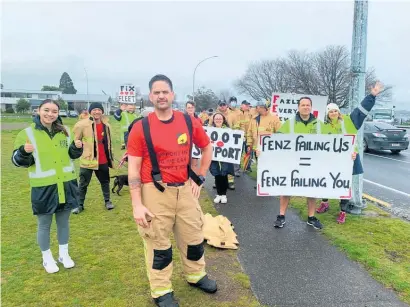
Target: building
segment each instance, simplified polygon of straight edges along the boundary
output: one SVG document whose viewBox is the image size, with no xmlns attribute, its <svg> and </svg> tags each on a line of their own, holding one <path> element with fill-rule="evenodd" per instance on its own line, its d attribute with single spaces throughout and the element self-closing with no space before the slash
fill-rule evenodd
<svg viewBox="0 0 410 307">
<path fill-rule="evenodd" d="M 4 111 L 9 108 L 15 109 L 15 107 L 19 99 L 23 98 L 29 101 L 31 105 L 32 110 L 36 109 L 40 104 L 43 100 L 48 99 L 58 100 L 62 95 L 62 91 L 51 91 L 29 90 L 7 89 L 2 89 L 1 94 L 0 107 L 2 111 Z"/>
<path fill-rule="evenodd" d="M 106 115 L 107 114 L 111 111 L 110 96 L 106 95 L 98 94 L 62 94 L 62 99 L 67 102 L 68 108 L 70 110 L 75 110 L 79 112 L 80 113 L 82 109 L 87 109 L 88 105 L 88 103 L 90 104 L 94 102 L 98 102 L 102 104 L 105 110 Z"/>
</svg>

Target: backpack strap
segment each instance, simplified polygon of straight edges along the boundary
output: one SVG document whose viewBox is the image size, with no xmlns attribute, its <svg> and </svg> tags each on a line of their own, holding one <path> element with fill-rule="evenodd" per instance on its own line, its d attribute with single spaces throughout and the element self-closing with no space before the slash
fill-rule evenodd
<svg viewBox="0 0 410 307">
<path fill-rule="evenodd" d="M 144 117 L 142 121 L 143 131 L 148 150 L 152 166 L 151 176 L 153 180 L 153 182 L 155 186 L 160 192 L 164 192 L 165 188 L 158 182 L 163 180 L 160 171 L 158 162 L 156 154 L 154 150 L 154 149 L 150 132 L 149 122 L 148 117 Z"/>
<path fill-rule="evenodd" d="M 184 113 L 184 116 L 187 127 L 188 128 L 190 149 L 189 150 L 189 161 L 187 166 L 188 172 L 188 177 L 191 179 L 199 186 L 203 183 L 202 181 L 196 173 L 192 170 L 191 165 L 192 156 L 193 140 L 192 142 L 193 136 L 193 132 L 192 121 L 190 115 Z"/>
</svg>

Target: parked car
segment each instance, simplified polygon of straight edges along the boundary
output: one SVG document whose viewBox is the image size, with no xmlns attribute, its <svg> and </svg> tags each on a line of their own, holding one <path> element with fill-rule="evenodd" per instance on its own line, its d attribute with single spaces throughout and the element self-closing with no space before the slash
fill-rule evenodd
<svg viewBox="0 0 410 307">
<path fill-rule="evenodd" d="M 38 109 L 33 109 L 32 112 L 32 117 L 35 117 L 38 113 Z"/>
<path fill-rule="evenodd" d="M 399 153 L 403 150 L 407 150 L 409 146 L 409 135 L 407 134 L 405 129 L 399 128 L 387 123 L 381 122 L 365 122 L 364 127 L 364 134 L 363 147 L 365 152 L 368 152 L 370 150 L 389 150 L 395 154 Z"/>
<path fill-rule="evenodd" d="M 67 117 L 67 111 L 65 110 L 59 110 L 59 116 L 62 117 Z"/>
<path fill-rule="evenodd" d="M 68 112 L 68 116 L 72 118 L 77 118 L 79 115 L 77 111 L 73 110 Z"/>
</svg>

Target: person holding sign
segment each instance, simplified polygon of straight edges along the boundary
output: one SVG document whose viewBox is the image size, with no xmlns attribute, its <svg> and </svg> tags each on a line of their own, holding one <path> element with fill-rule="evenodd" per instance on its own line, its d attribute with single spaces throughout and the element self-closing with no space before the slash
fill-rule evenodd
<svg viewBox="0 0 410 307">
<path fill-rule="evenodd" d="M 147 272 L 152 296 L 156 305 L 162 307 L 179 307 L 174 298 L 171 280 L 173 268 L 172 245 L 169 235 L 174 234 L 181 256 L 185 277 L 190 286 L 196 287 L 207 293 L 216 293 L 217 285 L 215 281 L 210 279 L 205 271 L 203 223 L 203 214 L 198 199 L 202 186 L 205 181 L 205 176 L 210 164 L 213 150 L 210 139 L 202 126 L 188 115 L 172 109 L 174 94 L 171 80 L 163 75 L 156 75 L 149 82 L 150 93 L 149 98 L 154 105 L 155 111 L 134 125 L 130 134 L 128 148 L 128 173 L 134 220 L 138 226 L 138 230 L 144 242 Z M 197 176 L 190 168 L 190 163 L 193 143 L 202 150 L 201 165 Z"/>
<path fill-rule="evenodd" d="M 128 137 L 128 129 L 130 125 L 135 119 L 143 117 L 138 113 L 135 113 L 135 108 L 136 110 L 135 104 L 130 104 L 122 103 L 119 109 L 115 111 L 114 116 L 115 119 L 120 122 L 121 128 L 120 132 L 121 142 L 122 143 L 121 148 L 122 150 L 126 148 Z"/>
<path fill-rule="evenodd" d="M 338 106 L 334 103 L 328 104 L 326 109 L 327 113 L 326 119 L 323 131 L 324 134 L 357 134 L 357 132 L 362 126 L 367 116 L 375 104 L 376 97 L 378 96 L 383 89 L 382 83 L 376 81 L 376 84 L 372 87 L 369 95 L 364 98 L 360 105 L 353 110 L 349 115 L 342 115 Z M 358 175 L 363 173 L 363 169 L 357 147 L 356 145 L 355 150 L 353 170 L 353 175 Z M 340 206 L 341 210 L 337 219 L 337 223 L 341 224 L 345 223 L 346 215 L 346 210 L 349 203 L 348 199 L 342 199 L 340 202 Z M 328 199 L 322 199 L 320 206 L 316 211 L 318 213 L 325 213 L 329 208 Z"/>
<path fill-rule="evenodd" d="M 307 134 L 321 134 L 322 132 L 323 123 L 312 114 L 312 100 L 308 97 L 302 97 L 298 102 L 298 111 L 295 116 L 285 121 L 278 132 L 281 133 L 287 133 L 294 134 L 292 133 Z M 307 224 L 317 229 L 322 229 L 323 227 L 319 220 L 314 215 L 316 207 L 316 199 L 308 197 L 307 199 L 308 209 L 308 217 Z M 282 228 L 285 224 L 285 214 L 290 200 L 290 196 L 280 196 L 280 212 L 274 224 L 275 227 Z"/>
<path fill-rule="evenodd" d="M 215 178 L 215 183 L 217 194 L 214 200 L 214 203 L 220 203 L 224 204 L 227 203 L 227 196 L 226 196 L 229 185 L 228 179 L 228 175 L 234 175 L 234 165 L 231 163 L 222 162 L 218 161 L 212 161 L 210 167 L 210 172 Z M 213 127 L 220 128 L 229 128 L 228 122 L 224 116 L 220 113 L 215 113 L 212 120 L 213 124 Z"/>
<path fill-rule="evenodd" d="M 50 248 L 50 231 L 53 215 L 55 215 L 57 226 L 57 234 L 59 245 L 59 256 L 58 260 L 66 268 L 71 268 L 75 265 L 68 252 L 70 210 L 78 207 L 78 190 L 75 169 L 72 159 L 81 157 L 83 144 L 80 140 L 72 140 L 68 129 L 63 125 L 59 116 L 59 105 L 55 101 L 48 99 L 42 102 L 39 107 L 39 114 L 33 119 L 33 123 L 27 128 L 19 132 L 16 138 L 12 158 L 13 164 L 18 167 L 24 167 L 28 169 L 33 214 L 37 216 L 38 221 L 37 240 L 42 253 L 44 267 L 47 273 L 57 273 L 59 269 L 52 255 Z"/>
</svg>

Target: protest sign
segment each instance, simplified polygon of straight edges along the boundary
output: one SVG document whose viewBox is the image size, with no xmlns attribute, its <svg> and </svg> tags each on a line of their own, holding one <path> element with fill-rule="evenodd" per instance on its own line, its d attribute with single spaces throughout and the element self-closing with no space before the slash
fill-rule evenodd
<svg viewBox="0 0 410 307">
<path fill-rule="evenodd" d="M 204 128 L 211 140 L 211 143 L 213 147 L 213 153 L 212 160 L 217 161 L 231 163 L 236 164 L 240 164 L 240 161 L 242 152 L 243 140 L 244 132 L 240 130 L 234 130 L 225 128 L 205 127 Z M 195 146 L 193 146 L 192 154 L 192 158 L 201 159 L 201 151 Z"/>
<path fill-rule="evenodd" d="M 324 120 L 328 98 L 327 96 L 322 96 L 303 94 L 279 93 L 273 93 L 271 101 L 271 112 L 278 115 L 282 123 L 296 114 L 298 110 L 298 102 L 301 97 L 309 97 L 312 101 L 312 112 L 315 117 L 321 119 L 319 120 Z"/>
<path fill-rule="evenodd" d="M 340 198 L 351 199 L 351 194 L 353 161 L 352 156 L 356 135 L 335 135 L 299 134 L 273 134 L 268 136 L 261 136 L 259 146 L 260 154 L 258 158 L 257 175 L 257 196 L 302 196 L 319 198 L 342 199 Z"/>
<path fill-rule="evenodd" d="M 136 95 L 135 86 L 130 84 L 125 84 L 127 85 L 121 85 L 118 97 L 118 103 L 123 104 L 123 103 L 128 104 L 135 104 L 136 102 Z"/>
</svg>

